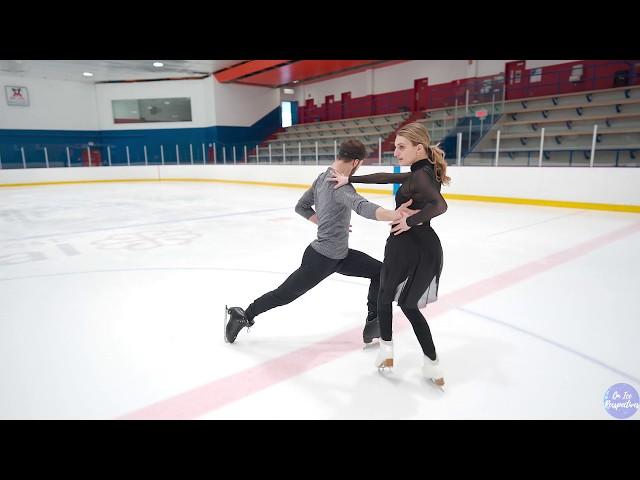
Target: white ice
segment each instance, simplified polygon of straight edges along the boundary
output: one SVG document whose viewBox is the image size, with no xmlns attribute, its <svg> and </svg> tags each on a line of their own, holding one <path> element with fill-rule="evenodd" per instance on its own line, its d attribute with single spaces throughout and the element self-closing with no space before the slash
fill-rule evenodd
<svg viewBox="0 0 640 480">
<path fill-rule="evenodd" d="M 260 315 L 250 332 L 242 331 L 233 346 L 223 341 L 224 305 L 247 307 L 253 299 L 278 286 L 299 264 L 304 250 L 315 235 L 315 226 L 293 212 L 302 189 L 181 182 L 37 186 L 0 188 L 0 419 L 109 419 L 123 417 L 157 403 L 167 406 L 168 417 L 180 412 L 207 419 L 612 419 L 603 406 L 603 393 L 615 383 L 628 383 L 640 391 L 640 304 L 637 299 L 640 276 L 640 229 L 613 240 L 605 236 L 640 222 L 637 214 L 449 200 L 446 214 L 431 221 L 444 246 L 444 265 L 438 302 L 424 308 L 446 375 L 446 392 L 439 391 L 421 377 L 422 351 L 406 319 L 394 304 L 395 370 L 380 373 L 373 365 L 378 344 L 362 349 L 359 330 L 365 318 L 368 281 L 334 274 L 298 300 Z M 353 215 L 350 245 L 381 260 L 389 226 Z M 299 362 L 316 362 L 309 369 L 277 371 L 279 359 L 299 350 Z M 496 276 L 525 265 L 524 278 L 496 288 Z M 536 273 L 536 262 L 558 252 L 563 262 Z M 390 208 L 393 204 L 392 195 L 365 194 L 370 200 Z M 432 315 L 452 292 L 462 292 L 443 313 Z M 490 288 L 478 299 L 467 301 L 477 282 Z M 327 339 L 351 331 L 350 340 L 327 344 Z M 580 246 L 601 236 L 603 240 L 581 252 Z M 222 405 L 214 399 L 222 392 L 232 397 Z M 216 384 L 233 391 L 215 392 Z"/>
</svg>

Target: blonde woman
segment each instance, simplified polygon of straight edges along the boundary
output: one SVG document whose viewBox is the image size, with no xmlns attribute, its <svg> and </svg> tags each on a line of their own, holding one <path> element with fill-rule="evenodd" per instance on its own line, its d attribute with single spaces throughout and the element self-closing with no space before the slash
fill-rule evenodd
<svg viewBox="0 0 640 480">
<path fill-rule="evenodd" d="M 444 390 L 444 376 L 428 324 L 419 309 L 437 300 L 439 280 L 443 264 L 443 252 L 439 238 L 430 225 L 431 219 L 446 212 L 447 205 L 440 192 L 442 183 L 448 184 L 450 179 L 446 174 L 447 165 L 442 150 L 436 145 L 432 145 L 426 128 L 421 123 L 411 123 L 401 128 L 396 134 L 394 154 L 400 165 L 412 167 L 408 173 L 378 173 L 367 175 L 347 177 L 336 172 L 330 179 L 336 182 L 335 189 L 347 183 L 402 183 L 395 197 L 397 207 L 412 199 L 411 208 L 418 211 L 393 222 L 391 232 L 386 243 L 378 302 L 378 315 L 381 337 L 379 353 L 375 365 L 379 368 L 393 367 L 392 316 L 392 302 L 396 301 L 410 322 L 424 353 L 423 375 Z"/>
</svg>

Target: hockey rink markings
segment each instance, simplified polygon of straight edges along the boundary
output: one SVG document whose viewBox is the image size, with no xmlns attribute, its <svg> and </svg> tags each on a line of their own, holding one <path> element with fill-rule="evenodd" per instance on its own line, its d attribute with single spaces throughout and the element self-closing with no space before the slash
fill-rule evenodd
<svg viewBox="0 0 640 480">
<path fill-rule="evenodd" d="M 250 269 L 215 267 L 138 267 L 136 268 L 102 269 L 98 270 L 91 270 L 45 274 L 38 274 L 15 277 L 0 278 L 0 282 L 38 278 L 57 277 L 63 277 L 77 275 L 107 273 L 135 272 L 154 271 L 213 271 L 253 273 L 258 273 L 275 274 L 281 276 L 288 276 L 292 272 L 286 271 L 275 271 Z M 339 278 L 330 278 L 326 280 L 357 285 L 365 285 L 364 281 L 360 282 Z"/>
<path fill-rule="evenodd" d="M 587 211 L 583 210 L 572 212 L 557 216 L 554 216 L 550 218 L 536 222 L 526 224 L 509 229 L 490 234 L 485 237 L 487 238 L 493 237 L 525 229 L 532 227 L 566 218 L 566 217 L 584 214 Z"/>
<path fill-rule="evenodd" d="M 584 359 L 608 370 L 616 374 L 627 378 L 637 383 L 640 383 L 640 379 L 635 377 L 632 375 L 606 364 L 595 358 L 573 349 L 572 348 L 522 328 L 483 314 L 462 307 L 458 307 L 457 310 L 500 325 L 517 331 L 552 345 L 570 353 L 574 354 Z"/>
<path fill-rule="evenodd" d="M 289 379 L 362 348 L 359 336 L 362 330 L 358 327 L 250 368 L 139 409 L 119 417 L 116 419 L 194 419 L 283 381 Z M 468 304 L 582 256 L 616 241 L 640 232 L 640 222 L 634 222 L 627 226 L 507 271 L 490 278 L 482 280 L 442 296 L 439 301 L 429 306 L 429 319 L 449 311 L 461 308 Z M 397 332 L 409 327 L 408 322 L 397 323 Z M 398 318 L 404 315 L 398 313 L 393 317 Z"/>
<path fill-rule="evenodd" d="M 56 233 L 50 233 L 26 237 L 16 238 L 0 239 L 0 242 L 23 241 L 52 237 L 56 237 L 108 231 L 123 229 L 161 225 L 194 221 L 211 220 L 226 217 L 259 214 L 287 210 L 292 210 L 292 207 L 282 207 L 280 208 L 246 211 L 205 216 L 162 221 L 118 226 L 107 227 L 81 231 L 76 231 Z"/>
</svg>

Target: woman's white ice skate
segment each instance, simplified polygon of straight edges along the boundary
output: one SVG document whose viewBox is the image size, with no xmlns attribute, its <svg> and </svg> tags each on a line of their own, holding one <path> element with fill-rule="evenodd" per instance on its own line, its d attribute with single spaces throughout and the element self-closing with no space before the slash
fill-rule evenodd
<svg viewBox="0 0 640 480">
<path fill-rule="evenodd" d="M 393 341 L 387 341 L 380 339 L 379 346 L 379 350 L 378 354 L 376 358 L 375 365 L 379 370 L 383 370 L 385 368 L 393 368 Z"/>
<path fill-rule="evenodd" d="M 443 371 L 439 364 L 439 359 L 436 355 L 436 360 L 431 360 L 428 356 L 424 355 L 424 361 L 422 371 L 423 375 L 431 381 L 444 392 L 444 386 L 445 384 Z"/>
</svg>

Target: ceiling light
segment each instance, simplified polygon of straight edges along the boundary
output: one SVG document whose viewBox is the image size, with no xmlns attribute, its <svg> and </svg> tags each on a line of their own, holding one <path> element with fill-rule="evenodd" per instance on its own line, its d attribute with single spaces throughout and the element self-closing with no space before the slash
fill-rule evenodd
<svg viewBox="0 0 640 480">
<path fill-rule="evenodd" d="M 294 80 L 293 82 L 294 84 L 299 83 L 299 80 Z"/>
<path fill-rule="evenodd" d="M 88 77 L 92 77 L 94 74 L 90 72 L 83 72 L 83 76 Z"/>
<path fill-rule="evenodd" d="M 164 65 L 164 63 L 160 62 L 154 62 L 153 65 L 155 67 L 163 67 Z"/>
</svg>

